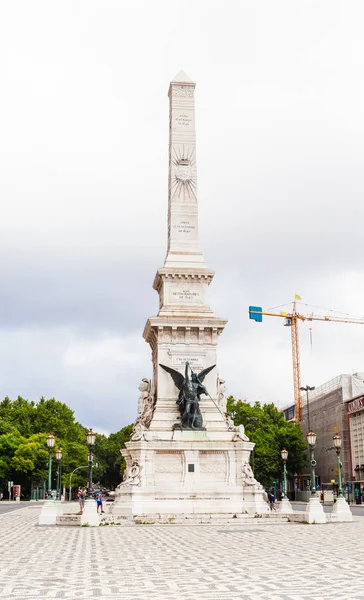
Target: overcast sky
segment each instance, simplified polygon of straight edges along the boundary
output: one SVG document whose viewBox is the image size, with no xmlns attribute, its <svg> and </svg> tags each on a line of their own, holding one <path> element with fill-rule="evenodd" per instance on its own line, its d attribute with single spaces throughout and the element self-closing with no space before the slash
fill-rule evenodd
<svg viewBox="0 0 364 600">
<path fill-rule="evenodd" d="M 182 69 L 196 82 L 197 164 L 201 246 L 208 266 L 216 270 L 209 300 L 216 315 L 230 320 L 219 343 L 219 370 L 233 396 L 285 405 L 293 400 L 290 330 L 279 319 L 266 317 L 261 325 L 247 319 L 250 303 L 268 308 L 288 303 L 297 292 L 307 304 L 364 316 L 363 239 L 364 207 L 363 159 L 364 39 L 364 5 L 362 0 L 237 0 L 56 1 L 1 2 L 0 17 L 0 283 L 0 396 L 54 397 L 72 406 L 79 421 L 100 431 L 114 432 L 135 419 L 139 384 L 143 377 L 151 377 L 151 354 L 141 335 L 147 318 L 158 313 L 158 294 L 151 288 L 157 268 L 163 265 L 166 247 L 168 164 L 168 89 L 170 80 Z M 311 350 L 308 325 L 301 325 L 302 383 L 316 386 L 341 373 L 364 371 L 364 325 L 314 323 Z M 300 312 L 313 312 L 303 304 Z"/>
</svg>

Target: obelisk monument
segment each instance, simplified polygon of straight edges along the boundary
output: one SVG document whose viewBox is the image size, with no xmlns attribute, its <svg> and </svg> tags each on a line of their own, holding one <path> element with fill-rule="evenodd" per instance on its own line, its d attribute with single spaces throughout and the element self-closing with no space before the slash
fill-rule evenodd
<svg viewBox="0 0 364 600">
<path fill-rule="evenodd" d="M 158 392 L 154 417 L 149 430 L 149 439 L 157 430 L 159 438 L 171 439 L 172 433 L 170 424 L 178 419 L 178 410 L 175 402 L 170 402 L 176 391 L 173 380 L 159 367 L 160 363 L 183 372 L 187 360 L 195 371 L 200 371 L 209 366 L 217 363 L 216 353 L 218 336 L 222 333 L 227 321 L 215 318 L 208 303 L 207 292 L 215 272 L 207 268 L 199 246 L 196 153 L 194 83 L 182 70 L 170 84 L 169 93 L 170 110 L 169 119 L 169 175 L 168 220 L 168 247 L 164 267 L 158 270 L 152 287 L 159 293 L 159 312 L 157 317 L 148 319 L 143 335 L 152 350 L 154 385 Z M 212 418 L 211 427 L 225 428 L 224 418 L 210 401 L 200 408 L 206 410 L 205 419 Z M 217 368 L 206 377 L 205 384 L 213 398 L 217 392 Z"/>
<path fill-rule="evenodd" d="M 214 513 L 265 512 L 262 487 L 255 480 L 249 466 L 249 455 L 254 446 L 246 437 L 243 428 L 237 429 L 225 418 L 226 404 L 223 382 L 219 377 L 217 354 L 218 337 L 223 331 L 227 321 L 215 317 L 208 303 L 208 288 L 215 273 L 207 268 L 199 245 L 195 118 L 195 84 L 182 70 L 172 81 L 169 88 L 169 186 L 168 209 L 168 247 L 164 266 L 157 271 L 153 286 L 159 295 L 159 311 L 157 316 L 148 319 L 143 334 L 151 349 L 153 370 L 152 379 L 144 378 L 139 387 L 138 417 L 135 423 L 131 440 L 122 451 L 127 465 L 123 481 L 118 488 L 112 512 L 122 515 L 133 515 Z M 191 407 L 197 407 L 199 420 L 184 418 Z"/>
</svg>

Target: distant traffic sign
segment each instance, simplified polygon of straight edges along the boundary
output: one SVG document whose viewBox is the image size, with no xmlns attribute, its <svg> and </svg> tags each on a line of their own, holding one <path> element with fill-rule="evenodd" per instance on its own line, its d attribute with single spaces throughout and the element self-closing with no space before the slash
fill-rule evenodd
<svg viewBox="0 0 364 600">
<path fill-rule="evenodd" d="M 256 321 L 257 322 L 262 322 L 262 307 L 253 306 L 249 306 L 249 318 Z"/>
</svg>

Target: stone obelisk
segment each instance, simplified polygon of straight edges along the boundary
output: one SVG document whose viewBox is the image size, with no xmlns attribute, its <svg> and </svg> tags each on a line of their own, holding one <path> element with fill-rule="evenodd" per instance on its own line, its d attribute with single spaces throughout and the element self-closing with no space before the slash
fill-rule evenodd
<svg viewBox="0 0 364 600">
<path fill-rule="evenodd" d="M 204 267 L 204 258 L 199 248 L 198 227 L 197 178 L 196 157 L 195 110 L 194 92 L 196 86 L 182 70 L 171 83 L 169 90 L 170 109 L 169 164 L 168 232 L 168 247 L 165 267 Z"/>
<path fill-rule="evenodd" d="M 127 464 L 123 482 L 119 486 L 112 510 L 115 514 L 130 515 L 217 513 L 228 513 L 264 511 L 265 505 L 262 500 L 262 489 L 249 470 L 249 455 L 254 446 L 246 437 L 242 427 L 238 430 L 225 418 L 226 400 L 224 393 L 223 380 L 219 379 L 217 352 L 218 337 L 223 331 L 227 321 L 215 317 L 209 305 L 207 293 L 215 272 L 207 268 L 199 245 L 198 218 L 194 83 L 182 70 L 169 85 L 169 187 L 168 210 L 168 247 L 164 266 L 157 271 L 153 286 L 159 295 L 159 311 L 157 316 L 148 319 L 143 334 L 152 349 L 153 379 L 144 378 L 139 387 L 141 394 L 138 405 L 138 415 L 130 441 L 122 452 Z M 196 375 L 208 367 L 216 365 L 206 376 L 204 383 L 210 396 L 202 395 L 199 404 L 205 430 L 194 430 L 177 426 L 181 416 L 176 402 L 179 392 L 171 376 L 160 365 L 181 373 L 185 372 L 187 361 Z"/>
<path fill-rule="evenodd" d="M 222 333 L 227 321 L 215 317 L 208 303 L 208 287 L 215 273 L 206 267 L 203 255 L 199 247 L 196 152 L 194 83 L 182 70 L 169 85 L 169 186 L 168 209 L 168 247 L 164 266 L 157 271 L 153 286 L 159 294 L 159 311 L 157 317 L 148 319 L 143 335 L 152 348 L 154 386 L 157 391 L 155 413 L 149 429 L 149 438 L 156 430 L 159 439 L 177 439 L 171 426 L 179 418 L 175 398 L 176 389 L 172 380 L 158 365 L 163 364 L 183 372 L 187 360 L 195 372 L 217 363 L 216 352 L 218 335 Z M 201 407 L 206 427 L 209 419 L 211 428 L 226 429 L 224 418 L 212 401 L 201 403 Z M 217 368 L 206 377 L 205 385 L 214 399 L 217 393 Z"/>
</svg>

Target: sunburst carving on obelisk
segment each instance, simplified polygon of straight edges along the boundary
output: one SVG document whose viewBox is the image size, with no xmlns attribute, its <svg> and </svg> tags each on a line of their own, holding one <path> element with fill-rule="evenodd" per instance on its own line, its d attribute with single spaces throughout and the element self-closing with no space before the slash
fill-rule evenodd
<svg viewBox="0 0 364 600">
<path fill-rule="evenodd" d="M 189 199 L 197 200 L 196 191 L 197 186 L 196 177 L 196 172 L 195 147 L 186 147 L 183 143 L 182 147 L 178 146 L 172 148 L 172 163 L 174 166 L 172 170 L 171 193 L 172 196 L 176 196 L 184 200 Z"/>
</svg>

